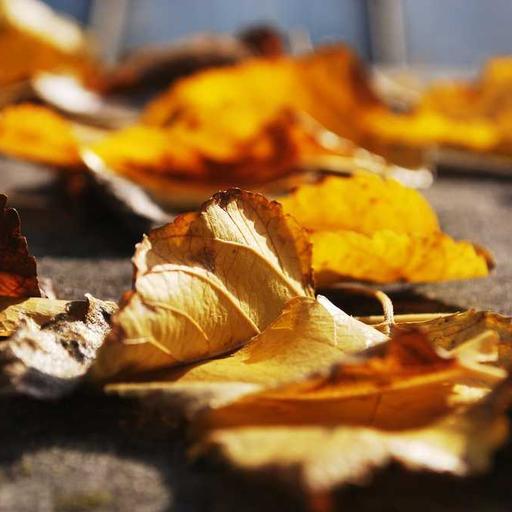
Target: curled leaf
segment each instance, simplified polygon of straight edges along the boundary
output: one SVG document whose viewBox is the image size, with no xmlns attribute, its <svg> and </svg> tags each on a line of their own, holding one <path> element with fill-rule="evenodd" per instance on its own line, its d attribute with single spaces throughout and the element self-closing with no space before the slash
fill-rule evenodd
<svg viewBox="0 0 512 512">
<path fill-rule="evenodd" d="M 17 297 L 23 297 L 40 296 L 40 292 L 37 278 L 36 259 L 28 253 L 27 239 L 21 234 L 20 221 L 18 214 L 13 208 L 6 208 L 7 196 L 0 194 L 0 296 Z"/>
<path fill-rule="evenodd" d="M 122 372 L 133 373 L 190 362 L 225 353 L 241 346 L 264 330 L 281 312 L 288 301 L 297 296 L 313 297 L 309 242 L 303 232 L 290 217 L 284 215 L 279 204 L 269 201 L 260 195 L 234 189 L 216 195 L 204 204 L 200 212 L 180 216 L 172 223 L 151 232 L 137 247 L 133 261 L 135 266 L 134 289 L 127 294 L 113 321 L 113 331 L 99 355 L 96 372 L 104 377 Z"/>
<path fill-rule="evenodd" d="M 328 368 L 348 354 L 358 352 L 385 341 L 385 335 L 343 313 L 325 299 L 318 300 L 308 297 L 295 297 L 285 306 L 283 312 L 264 331 L 253 338 L 243 347 L 229 356 L 209 360 L 193 365 L 136 376 L 133 382 L 119 382 L 106 385 L 106 391 L 137 397 L 158 396 L 161 402 L 174 405 L 189 416 L 205 408 L 228 403 L 246 394 L 260 390 L 274 388 L 287 382 L 292 382 L 322 368 Z"/>
<path fill-rule="evenodd" d="M 85 302 L 69 302 L 64 312 L 58 314 L 48 321 L 39 324 L 29 316 L 21 319 L 18 328 L 11 337 L 0 343 L 0 368 L 1 390 L 26 394 L 39 398 L 50 399 L 60 397 L 73 389 L 88 370 L 96 354 L 110 328 L 109 318 L 116 308 L 114 304 L 101 301 L 88 296 Z"/>
<path fill-rule="evenodd" d="M 313 267 L 319 285 L 327 285 L 339 279 L 354 279 L 384 283 L 400 281 L 421 282 L 480 277 L 486 276 L 494 265 L 491 256 L 483 249 L 469 242 L 454 240 L 440 231 L 436 215 L 426 201 L 417 191 L 408 189 L 391 179 L 386 180 L 373 175 L 361 175 L 348 178 L 332 177 L 315 184 L 303 185 L 288 197 L 282 197 L 283 209 L 292 215 L 305 227 L 311 231 L 311 240 L 313 244 Z"/>
<path fill-rule="evenodd" d="M 421 329 L 409 326 L 398 330 L 378 354 L 338 363 L 327 373 L 321 372 L 280 388 L 250 394 L 230 404 L 216 408 L 205 414 L 199 424 L 203 450 L 214 451 L 235 468 L 279 476 L 312 492 L 328 491 L 335 486 L 364 483 L 372 472 L 395 461 L 411 468 L 462 475 L 487 469 L 493 451 L 506 439 L 507 423 L 503 413 L 512 398 L 512 389 L 505 369 L 496 366 L 505 363 L 498 355 L 502 346 L 507 344 L 512 330 L 509 321 L 501 323 L 505 336 L 490 330 L 471 338 L 477 324 L 481 330 L 485 325 L 484 317 L 468 313 L 465 318 L 455 315 L 445 317 L 434 325 L 424 322 Z M 434 346 L 428 336 L 429 328 L 436 332 L 442 320 L 446 335 L 455 347 L 449 352 Z M 466 329 L 468 322 L 473 324 L 473 329 Z"/>
<path fill-rule="evenodd" d="M 69 301 L 43 298 L 28 298 L 0 297 L 0 337 L 6 337 L 11 335 L 17 330 L 22 319 L 32 318 L 39 326 L 51 320 L 57 315 L 65 312 L 69 305 Z"/>
</svg>

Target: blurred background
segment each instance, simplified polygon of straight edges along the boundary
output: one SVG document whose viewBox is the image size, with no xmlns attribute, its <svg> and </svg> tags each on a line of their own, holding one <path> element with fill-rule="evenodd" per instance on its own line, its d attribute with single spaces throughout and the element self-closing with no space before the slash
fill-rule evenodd
<svg viewBox="0 0 512 512">
<path fill-rule="evenodd" d="M 512 17 L 512 3 L 507 0 L 493 0 L 492 4 L 478 0 L 321 0 L 314 2 L 307 0 L 150 0 L 45 0 L 49 5 L 98 31 L 103 45 L 102 51 L 111 58 L 118 57 L 127 51 L 144 44 L 172 41 L 193 33 L 206 31 L 235 32 L 243 26 L 261 22 L 273 24 L 293 34 L 300 42 L 305 37 L 315 44 L 344 40 L 355 48 L 364 59 L 380 63 L 421 66 L 442 66 L 476 70 L 490 55 L 511 53 L 512 41 L 510 34 L 510 21 Z"/>
</svg>

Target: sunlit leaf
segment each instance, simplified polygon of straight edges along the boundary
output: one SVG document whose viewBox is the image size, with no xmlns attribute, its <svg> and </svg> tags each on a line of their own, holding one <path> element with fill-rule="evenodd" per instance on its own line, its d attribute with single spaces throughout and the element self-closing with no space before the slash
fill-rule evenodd
<svg viewBox="0 0 512 512">
<path fill-rule="evenodd" d="M 137 247 L 133 262 L 135 266 L 134 289 L 127 294 L 113 323 L 113 334 L 101 351 L 97 367 L 98 373 L 106 376 L 124 371 L 133 373 L 211 357 L 239 347 L 264 330 L 281 312 L 288 301 L 297 296 L 313 297 L 309 241 L 294 220 L 283 214 L 279 204 L 266 200 L 263 196 L 237 190 L 217 194 L 203 206 L 200 212 L 180 216 L 173 223 L 153 231 Z"/>
<path fill-rule="evenodd" d="M 7 85 L 31 78 L 37 71 L 53 69 L 69 69 L 75 72 L 84 72 L 91 63 L 88 54 L 86 36 L 77 23 L 66 17 L 60 16 L 47 5 L 39 0 L 1 0 L 0 5 L 0 61 L 2 65 L 2 71 L 0 75 L 0 86 Z"/>
<path fill-rule="evenodd" d="M 21 235 L 20 220 L 16 210 L 6 207 L 7 199 L 5 195 L 0 194 L 0 296 L 17 297 L 23 297 L 40 296 L 40 292 L 37 278 L 36 259 L 28 253 L 27 239 Z"/>
<path fill-rule="evenodd" d="M 106 385 L 106 391 L 140 398 L 157 395 L 162 403 L 173 404 L 190 415 L 205 407 L 231 402 L 236 398 L 261 389 L 270 389 L 287 382 L 292 382 L 315 371 L 328 368 L 348 354 L 362 351 L 385 341 L 386 336 L 374 329 L 350 317 L 331 305 L 323 297 L 320 301 L 307 297 L 297 297 L 288 303 L 279 317 L 275 320 L 260 334 L 256 336 L 245 346 L 229 356 L 208 360 L 198 364 L 144 375 L 136 375 L 134 381 L 124 381 Z"/>
<path fill-rule="evenodd" d="M 31 104 L 22 104 L 7 107 L 0 111 L 0 152 L 9 156 L 25 159 L 49 165 L 75 167 L 80 165 L 78 146 L 78 140 L 74 133 L 70 122 L 48 108 Z"/>
<path fill-rule="evenodd" d="M 339 279 L 354 279 L 384 283 L 400 281 L 422 282 L 481 277 L 486 276 L 493 265 L 492 257 L 484 249 L 465 241 L 456 241 L 440 231 L 436 215 L 425 199 L 417 191 L 409 189 L 392 180 L 370 175 L 361 175 L 348 178 L 332 177 L 315 184 L 303 185 L 290 195 L 281 199 L 284 210 L 293 216 L 310 231 L 313 245 L 313 265 L 318 285 L 327 285 Z"/>
<path fill-rule="evenodd" d="M 487 469 L 492 453 L 507 437 L 507 421 L 503 414 L 512 397 L 506 370 L 489 364 L 500 364 L 498 353 L 501 345 L 509 341 L 511 333 L 510 321 L 504 323 L 507 334 L 501 337 L 494 331 L 485 331 L 477 337 L 460 336 L 451 352 L 435 347 L 428 335 L 430 322 L 423 323 L 422 331 L 409 327 L 398 330 L 379 355 L 338 363 L 328 373 L 322 372 L 277 389 L 258 392 L 212 410 L 201 419 L 199 431 L 203 451 L 213 450 L 234 468 L 261 472 L 294 481 L 303 488 L 312 492 L 329 491 L 335 486 L 364 483 L 372 472 L 395 461 L 410 469 L 449 472 L 460 475 Z M 436 330 L 443 321 L 446 339 L 451 331 L 460 334 L 466 330 L 458 323 L 463 319 L 454 315 L 436 321 Z M 465 317 L 462 324 L 484 327 L 483 317 L 473 314 Z"/>
</svg>

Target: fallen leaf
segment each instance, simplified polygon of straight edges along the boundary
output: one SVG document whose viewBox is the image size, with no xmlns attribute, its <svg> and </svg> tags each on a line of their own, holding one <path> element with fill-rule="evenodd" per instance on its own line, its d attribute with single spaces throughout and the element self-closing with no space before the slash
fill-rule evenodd
<svg viewBox="0 0 512 512">
<path fill-rule="evenodd" d="M 27 239 L 21 234 L 20 221 L 18 214 L 14 209 L 6 207 L 7 199 L 6 195 L 0 194 L 0 296 L 17 297 L 23 297 L 40 296 L 40 292 L 37 278 L 36 259 L 28 253 Z"/>
<path fill-rule="evenodd" d="M 40 325 L 41 325 L 53 319 L 57 315 L 65 312 L 70 303 L 69 301 L 43 298 L 38 297 L 34 298 L 28 298 L 0 297 L 0 337 L 6 337 L 11 335 L 17 330 L 22 319 L 30 318 Z"/>
<path fill-rule="evenodd" d="M 392 179 L 386 179 L 368 174 L 347 178 L 337 177 L 327 177 L 317 183 L 303 185 L 290 194 L 279 199 L 285 212 L 289 213 L 301 224 L 308 229 L 314 231 L 328 230 L 335 231 L 345 230 L 370 235 L 380 230 L 385 229 L 404 234 L 428 234 L 440 230 L 436 214 L 425 198 L 416 190 L 404 186 Z"/>
<path fill-rule="evenodd" d="M 58 114 L 46 107 L 26 103 L 7 107 L 0 111 L 0 152 L 9 156 L 25 159 L 39 163 L 61 167 L 76 167 L 81 166 L 79 152 L 79 142 L 73 130 L 72 123 Z"/>
<path fill-rule="evenodd" d="M 6 340 L 0 343 L 0 389 L 4 392 L 12 392 L 30 395 L 39 398 L 50 399 L 57 398 L 69 392 L 78 384 L 89 368 L 95 357 L 97 351 L 110 329 L 109 318 L 116 309 L 115 304 L 101 301 L 90 296 L 86 296 L 86 301 L 69 302 L 64 312 L 57 314 L 51 319 L 47 321 L 28 315 L 20 320 L 17 330 Z M 40 319 L 41 325 L 35 321 Z"/>
<path fill-rule="evenodd" d="M 53 69 L 68 69 L 78 73 L 86 73 L 91 65 L 91 61 L 87 46 L 86 35 L 77 23 L 73 22 L 70 18 L 59 15 L 46 4 L 38 0 L 1 0 L 0 5 L 0 62 L 2 62 L 2 72 L 0 76 L 0 87 L 28 79 L 38 71 Z"/>
<path fill-rule="evenodd" d="M 106 168 L 125 176 L 159 196 L 172 195 L 176 180 L 216 184 L 223 187 L 234 185 L 256 187 L 310 170 L 327 169 L 354 171 L 359 164 L 377 172 L 396 172 L 382 157 L 371 154 L 360 147 L 365 136 L 364 110 L 375 108 L 380 102 L 369 86 L 364 70 L 353 53 L 342 45 L 319 49 L 310 54 L 297 57 L 254 58 L 230 67 L 204 71 L 180 81 L 163 94 L 150 102 L 138 124 L 113 134 L 88 148 L 88 152 L 100 159 Z"/>
<path fill-rule="evenodd" d="M 387 339 L 385 335 L 345 314 L 322 297 L 317 300 L 309 297 L 297 297 L 289 301 L 280 315 L 260 334 L 251 339 L 245 346 L 228 356 L 209 360 L 193 365 L 135 376 L 134 380 L 105 385 L 106 392 L 141 398 L 155 397 L 168 408 L 172 406 L 190 417 L 205 408 L 228 403 L 246 394 L 291 382 L 322 368 L 328 368 L 348 354 L 359 352 L 383 342 Z"/>
<path fill-rule="evenodd" d="M 318 285 L 324 286 L 341 279 L 354 279 L 384 283 L 400 281 L 422 282 L 481 277 L 488 275 L 493 266 L 492 258 L 486 250 L 467 241 L 456 241 L 440 231 L 436 215 L 425 199 L 417 191 L 407 188 L 393 180 L 367 174 L 348 178 L 330 177 L 318 183 L 303 185 L 290 195 L 281 199 L 285 211 L 293 216 L 310 231 L 313 248 L 313 266 Z"/>
<path fill-rule="evenodd" d="M 151 232 L 137 247 L 134 259 L 134 289 L 126 295 L 113 321 L 113 332 L 100 352 L 96 368 L 97 374 L 105 377 L 123 372 L 134 373 L 191 362 L 225 353 L 238 348 L 260 333 L 279 316 L 287 302 L 296 296 L 313 297 L 310 246 L 306 236 L 293 219 L 283 214 L 280 205 L 256 194 L 233 189 L 214 195 L 198 212 L 180 216 L 172 223 Z"/>
<path fill-rule="evenodd" d="M 389 230 L 380 230 L 371 235 L 366 235 L 350 231 L 320 231 L 312 233 L 311 238 L 313 246 L 315 276 L 318 286 L 326 286 L 341 279 L 353 279 L 380 283 L 401 282 L 434 282 L 455 279 L 466 279 L 487 276 L 491 265 L 486 252 L 469 242 L 454 240 L 440 231 L 429 235 L 414 235 L 397 233 Z"/>
<path fill-rule="evenodd" d="M 456 348 L 449 352 L 434 346 L 428 338 L 429 321 L 424 323 L 422 329 L 407 327 L 397 330 L 389 343 L 377 348 L 384 353 L 338 363 L 327 373 L 321 372 L 280 388 L 250 394 L 228 405 L 212 409 L 203 416 L 197 426 L 201 452 L 214 452 L 234 468 L 283 478 L 311 493 L 330 491 L 334 486 L 365 483 L 374 471 L 396 461 L 410 469 L 452 473 L 462 475 L 487 469 L 492 453 L 506 439 L 508 428 L 504 411 L 512 399 L 511 384 L 504 369 L 495 366 L 499 347 L 510 340 L 511 326 L 509 320 L 502 325 L 508 330 L 505 338 L 490 330 L 472 338 L 460 337 Z M 448 339 L 451 326 L 460 334 L 460 316 L 443 317 Z M 468 314 L 473 322 L 482 326 L 482 316 Z"/>
</svg>

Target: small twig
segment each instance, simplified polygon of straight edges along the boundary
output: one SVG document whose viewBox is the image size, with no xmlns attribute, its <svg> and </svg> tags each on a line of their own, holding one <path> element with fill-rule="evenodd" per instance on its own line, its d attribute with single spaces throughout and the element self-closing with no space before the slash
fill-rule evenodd
<svg viewBox="0 0 512 512">
<path fill-rule="evenodd" d="M 394 324 L 410 323 L 425 322 L 438 319 L 455 313 L 414 313 L 412 314 L 404 314 L 394 315 Z M 377 325 L 385 323 L 385 317 L 382 315 L 372 315 L 370 316 L 365 316 L 355 317 L 359 320 L 369 325 Z"/>
<path fill-rule="evenodd" d="M 362 284 L 350 284 L 341 284 L 337 285 L 337 289 L 351 293 L 363 295 L 377 299 L 380 303 L 382 307 L 384 315 L 383 314 L 384 334 L 389 335 L 391 331 L 391 327 L 395 322 L 393 304 L 389 296 L 380 290 L 376 290 L 370 287 L 363 285 Z"/>
</svg>

